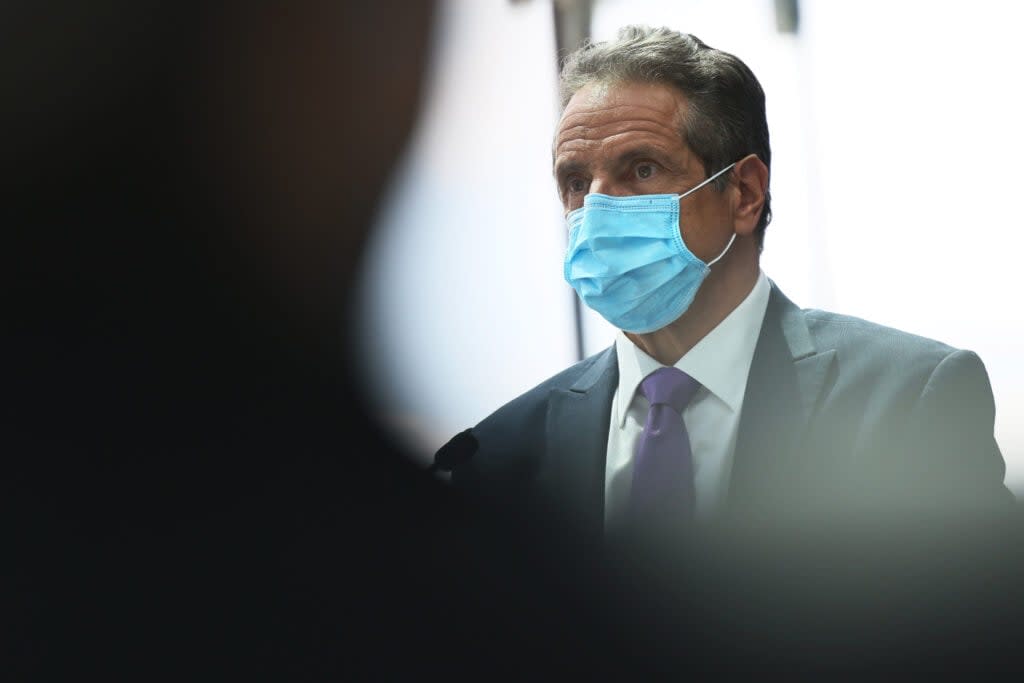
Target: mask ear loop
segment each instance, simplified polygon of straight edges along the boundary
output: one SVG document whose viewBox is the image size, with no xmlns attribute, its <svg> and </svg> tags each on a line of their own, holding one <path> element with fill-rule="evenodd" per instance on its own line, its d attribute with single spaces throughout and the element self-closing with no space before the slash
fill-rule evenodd
<svg viewBox="0 0 1024 683">
<path fill-rule="evenodd" d="M 731 169 L 737 164 L 734 162 L 717 172 L 683 194 L 678 196 L 680 200 L 685 197 L 700 189 Z"/>
<path fill-rule="evenodd" d="M 714 259 L 706 264 L 710 268 L 713 264 L 717 262 L 728 252 L 734 241 L 736 237 L 736 233 L 733 233 L 731 237 L 724 250 Z"/>
<path fill-rule="evenodd" d="M 692 193 L 711 182 L 734 167 L 737 162 L 733 162 L 688 191 L 679 197 L 680 200 L 686 196 Z M 709 267 L 720 260 L 728 252 L 736 237 L 736 233 L 733 233 L 729 241 L 723 251 L 714 259 L 706 264 Z"/>
</svg>

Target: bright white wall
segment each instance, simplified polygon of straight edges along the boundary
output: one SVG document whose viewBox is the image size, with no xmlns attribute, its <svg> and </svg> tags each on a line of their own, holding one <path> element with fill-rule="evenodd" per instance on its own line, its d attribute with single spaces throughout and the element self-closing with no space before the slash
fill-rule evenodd
<svg viewBox="0 0 1024 683">
<path fill-rule="evenodd" d="M 560 277 L 565 240 L 559 203 L 551 178 L 551 138 L 557 118 L 555 40 L 550 0 L 512 3 L 507 0 L 449 0 L 441 5 L 430 80 L 419 126 L 386 196 L 365 264 L 362 325 L 355 332 L 364 346 L 363 361 L 380 413 L 406 435 L 414 451 L 427 458 L 452 435 L 478 422 L 497 407 L 575 360 L 575 338 L 572 323 L 572 292 Z"/>
<path fill-rule="evenodd" d="M 772 0 L 599 0 L 594 11 L 593 36 L 607 39 L 621 23 L 665 24 L 697 35 L 711 45 L 737 54 L 755 71 L 765 88 L 773 151 L 772 180 L 774 220 L 767 235 L 762 267 L 796 302 L 869 319 L 979 352 L 989 371 L 997 404 L 996 433 L 1008 465 L 1007 483 L 1024 493 L 1024 315 L 1017 301 L 1024 223 L 1015 203 L 1024 138 L 1016 133 L 1021 119 L 1019 4 L 994 0 L 961 3 L 899 0 L 802 0 L 799 36 L 777 34 Z M 379 387 L 381 410 L 396 417 L 425 457 L 451 434 L 471 425 L 506 401 L 574 360 L 571 291 L 560 277 L 565 235 L 550 171 L 550 140 L 556 121 L 554 41 L 550 0 L 449 0 L 444 5 L 434 74 L 418 134 L 389 192 L 367 267 L 363 336 L 367 371 Z M 585 349 L 591 353 L 611 343 L 612 330 L 599 316 L 585 313 Z"/>
</svg>

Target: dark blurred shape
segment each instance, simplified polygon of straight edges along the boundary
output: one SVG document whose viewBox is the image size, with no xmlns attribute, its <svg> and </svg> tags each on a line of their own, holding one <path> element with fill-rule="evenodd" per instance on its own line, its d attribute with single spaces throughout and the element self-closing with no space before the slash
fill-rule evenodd
<svg viewBox="0 0 1024 683">
<path fill-rule="evenodd" d="M 3 60 L 3 243 L 0 253 L 3 466 L 0 472 L 0 529 L 8 558 L 2 595 L 2 679 L 49 680 L 128 672 L 133 680 L 256 673 L 275 680 L 372 672 L 386 676 L 411 671 L 436 643 L 418 634 L 454 628 L 437 586 L 464 563 L 448 524 L 468 516 L 465 509 L 413 465 L 366 411 L 348 365 L 348 300 L 379 196 L 417 119 L 436 8 L 429 2 L 319 3 L 167 2 L 5 3 L 0 13 Z M 407 656 L 380 659 L 381 648 L 392 645 Z"/>
<path fill-rule="evenodd" d="M 418 469 L 365 408 L 345 347 L 348 297 L 381 191 L 416 121 L 436 10 L 421 2 L 218 3 L 141 1 L 6 3 L 0 9 L 0 48 L 3 52 L 3 244 L 0 250 L 0 440 L 0 531 L 6 558 L 0 590 L 0 679 L 18 681 L 84 679 L 408 680 L 415 677 L 567 679 L 603 675 L 629 680 L 707 671 L 723 675 L 894 670 L 935 664 L 934 650 L 963 656 L 972 672 L 998 662 L 1019 624 L 1021 549 L 1014 528 L 969 525 L 876 538 L 731 528 L 680 543 L 671 562 L 611 554 L 573 539 L 541 509 L 464 500 Z"/>
<path fill-rule="evenodd" d="M 579 48 L 583 43 L 591 37 L 592 0 L 554 0 L 552 5 L 556 38 L 557 60 L 559 68 L 563 57 Z"/>
<path fill-rule="evenodd" d="M 437 452 L 430 467 L 431 471 L 451 472 L 455 467 L 471 458 L 475 452 L 477 447 L 476 440 L 469 429 L 457 434 Z"/>
<path fill-rule="evenodd" d="M 799 0 L 775 0 L 774 4 L 775 6 L 776 28 L 778 32 L 783 33 L 796 34 L 799 30 Z"/>
</svg>

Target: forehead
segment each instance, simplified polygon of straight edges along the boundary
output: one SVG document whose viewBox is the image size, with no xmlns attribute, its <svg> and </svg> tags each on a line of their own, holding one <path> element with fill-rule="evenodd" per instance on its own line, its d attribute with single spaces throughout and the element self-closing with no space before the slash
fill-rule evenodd
<svg viewBox="0 0 1024 683">
<path fill-rule="evenodd" d="M 656 143 L 662 146 L 682 146 L 681 125 L 686 112 L 686 99 L 678 90 L 669 85 L 648 83 L 599 83 L 587 84 L 575 93 L 568 103 L 559 122 L 555 137 L 553 150 L 555 157 L 632 142 Z"/>
</svg>

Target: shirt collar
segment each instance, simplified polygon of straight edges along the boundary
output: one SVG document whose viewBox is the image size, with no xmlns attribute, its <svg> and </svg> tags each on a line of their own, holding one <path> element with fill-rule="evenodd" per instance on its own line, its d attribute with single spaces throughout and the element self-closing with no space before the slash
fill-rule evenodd
<svg viewBox="0 0 1024 683">
<path fill-rule="evenodd" d="M 770 286 L 764 272 L 760 272 L 752 290 L 738 306 L 679 360 L 675 366 L 697 380 L 705 388 L 720 399 L 734 412 L 740 409 L 745 391 L 750 366 L 769 298 Z M 619 373 L 618 402 L 616 420 L 620 428 L 624 425 L 627 413 L 640 382 L 662 365 L 630 341 L 623 332 L 618 331 L 615 341 Z"/>
</svg>

